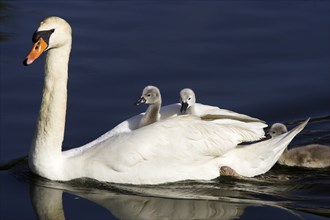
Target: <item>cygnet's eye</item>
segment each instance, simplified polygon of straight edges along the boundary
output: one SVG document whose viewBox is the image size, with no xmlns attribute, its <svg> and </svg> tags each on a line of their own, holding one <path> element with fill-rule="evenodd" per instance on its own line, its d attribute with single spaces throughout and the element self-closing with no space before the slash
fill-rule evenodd
<svg viewBox="0 0 330 220">
<path fill-rule="evenodd" d="M 149 93 L 148 92 L 147 97 L 151 97 L 151 94 Z"/>
<path fill-rule="evenodd" d="M 191 100 L 191 97 L 189 97 L 188 100 Z"/>
<path fill-rule="evenodd" d="M 274 134 L 277 132 L 273 131 L 271 132 Z"/>
</svg>

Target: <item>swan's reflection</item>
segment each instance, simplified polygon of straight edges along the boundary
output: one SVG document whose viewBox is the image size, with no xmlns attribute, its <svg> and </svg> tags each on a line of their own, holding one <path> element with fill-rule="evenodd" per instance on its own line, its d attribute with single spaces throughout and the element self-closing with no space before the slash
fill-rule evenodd
<svg viewBox="0 0 330 220">
<path fill-rule="evenodd" d="M 267 206 L 284 211 L 294 219 L 302 219 L 295 209 L 322 216 L 328 212 L 328 197 L 317 197 L 318 208 L 305 207 L 304 201 L 308 198 L 314 202 L 316 192 L 310 190 L 314 189 L 319 193 L 320 185 L 315 185 L 315 181 L 325 186 L 329 179 L 325 172 L 321 170 L 306 173 L 304 169 L 295 169 L 294 174 L 290 174 L 292 169 L 278 167 L 266 175 L 251 179 L 229 178 L 221 178 L 211 181 L 188 181 L 152 186 L 148 185 L 140 186 L 113 184 L 84 179 L 63 183 L 52 181 L 36 176 L 29 171 L 26 158 L 22 158 L 10 168 L 9 172 L 22 181 L 29 182 L 32 203 L 38 219 L 65 219 L 65 209 L 72 211 L 72 205 L 63 207 L 62 194 L 68 193 L 85 199 L 101 206 L 109 211 L 109 215 L 122 219 L 235 219 L 243 215 L 249 218 L 250 211 L 244 212 L 247 206 Z M 79 210 L 78 219 L 85 217 L 86 212 Z M 299 181 L 300 176 L 305 181 Z M 324 188 L 322 195 L 327 192 Z M 95 210 L 88 210 L 89 214 Z M 286 175 L 284 179 L 280 176 Z M 301 199 L 303 206 L 299 203 Z M 294 180 L 294 185 L 290 180 Z M 298 196 L 295 192 L 299 192 Z"/>
<path fill-rule="evenodd" d="M 224 202 L 216 200 L 175 199 L 122 194 L 108 190 L 92 189 L 87 189 L 87 192 L 62 183 L 49 182 L 45 180 L 37 180 L 30 183 L 31 200 L 38 219 L 65 219 L 62 199 L 62 195 L 64 191 L 89 200 L 107 209 L 115 216 L 120 219 L 207 219 L 235 219 L 243 214 L 246 204 L 239 204 L 228 202 Z"/>
<path fill-rule="evenodd" d="M 300 219 L 300 216 L 293 210 L 297 209 L 299 199 L 295 193 L 292 198 L 289 192 L 296 191 L 305 194 L 310 192 L 303 192 L 301 187 L 306 188 L 306 178 L 312 178 L 313 182 L 325 173 L 320 170 L 318 176 L 316 170 L 309 177 L 304 170 L 295 170 L 294 176 L 284 175 L 288 178 L 280 178 L 280 175 L 287 174 L 281 169 L 276 169 L 272 171 L 267 175 L 251 179 L 229 178 L 221 178 L 211 181 L 186 181 L 168 184 L 153 186 L 148 185 L 140 186 L 113 184 L 84 179 L 64 183 L 52 181 L 36 176 L 30 172 L 25 157 L 14 165 L 9 172 L 21 180 L 29 182 L 31 197 L 31 201 L 38 219 L 65 219 L 65 209 L 70 210 L 71 206 L 63 207 L 62 197 L 63 193 L 68 193 L 85 199 L 101 206 L 110 212 L 109 216 L 113 215 L 120 219 L 235 219 L 243 215 L 249 215 L 249 212 L 244 213 L 246 207 L 251 206 L 270 206 L 285 211 L 292 216 L 292 219 Z M 288 179 L 296 179 L 303 175 L 304 180 L 303 185 L 291 184 Z M 83 218 L 85 214 L 83 210 L 77 213 L 79 219 Z M 315 214 L 320 214 L 324 213 L 326 209 L 320 208 Z M 286 201 L 298 201 L 291 206 Z M 327 177 L 323 181 L 328 181 Z M 301 206 L 299 210 L 304 210 Z M 92 211 L 88 209 L 88 214 Z M 282 202 L 280 198 L 284 198 Z M 310 212 L 310 208 L 306 211 Z"/>
<path fill-rule="evenodd" d="M 63 190 L 49 188 L 35 185 L 30 185 L 31 200 L 32 204 L 37 216 L 37 219 L 44 220 L 44 219 L 49 220 L 65 220 L 62 199 Z"/>
<path fill-rule="evenodd" d="M 102 203 L 100 204 L 100 196 L 93 194 L 92 199 L 90 195 L 85 198 L 93 201 L 102 205 L 110 211 L 114 215 L 121 219 L 198 219 L 233 219 L 243 214 L 245 205 L 239 205 L 231 203 L 203 200 L 193 200 L 189 199 L 185 200 L 179 199 L 170 199 L 150 197 L 134 196 L 115 196 L 111 198 L 109 197 L 102 198 Z"/>
</svg>

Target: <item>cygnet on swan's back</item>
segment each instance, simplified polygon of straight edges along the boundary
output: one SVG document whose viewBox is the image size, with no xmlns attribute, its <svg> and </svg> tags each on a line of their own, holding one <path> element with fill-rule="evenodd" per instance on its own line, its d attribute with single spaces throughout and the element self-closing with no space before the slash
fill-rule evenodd
<svg viewBox="0 0 330 220">
<path fill-rule="evenodd" d="M 146 86 L 143 90 L 142 95 L 135 103 L 135 105 L 139 105 L 143 103 L 145 104 L 149 104 L 149 106 L 146 112 L 142 118 L 139 124 L 139 128 L 153 123 L 159 120 L 159 114 L 161 106 L 161 95 L 159 90 L 157 87 L 149 85 L 150 86 Z"/>
<path fill-rule="evenodd" d="M 196 98 L 195 94 L 193 90 L 189 88 L 185 88 L 180 91 L 180 101 L 181 105 L 180 112 L 182 114 L 187 114 L 194 115 L 200 117 L 204 120 L 230 119 L 245 122 L 257 122 L 264 123 L 264 121 L 260 120 L 261 119 L 251 117 L 247 115 L 234 112 L 226 109 L 222 109 L 218 107 L 214 106 L 210 106 L 209 105 L 207 109 L 205 107 L 207 106 L 196 102 Z"/>
<path fill-rule="evenodd" d="M 330 166 L 330 147 L 325 145 L 315 144 L 309 144 L 311 145 L 301 146 L 288 150 L 287 147 L 277 162 L 282 165 L 293 166 L 305 167 L 314 168 L 324 168 Z M 287 131 L 286 125 L 279 123 L 274 123 L 271 127 L 268 133 L 272 138 L 279 136 Z"/>
<path fill-rule="evenodd" d="M 263 121 L 257 118 L 250 117 L 250 116 L 214 106 L 198 103 L 196 103 L 194 92 L 190 89 L 183 89 L 180 95 L 181 102 L 164 106 L 161 106 L 161 98 L 159 90 L 159 102 L 150 107 L 150 112 L 147 111 L 134 116 L 120 123 L 112 129 L 93 141 L 83 146 L 86 149 L 111 137 L 121 134 L 130 132 L 151 123 L 161 120 L 169 119 L 180 115 L 180 109 L 182 113 L 182 103 L 185 100 L 183 94 L 185 90 L 188 94 L 187 98 L 190 102 L 188 104 L 186 113 L 199 117 L 205 121 L 212 121 L 215 123 L 231 123 L 244 122 L 249 123 L 243 126 L 255 134 L 252 141 L 257 141 L 264 137 L 264 130 L 268 125 Z M 141 97 L 136 104 L 142 103 L 151 104 L 152 100 L 148 103 L 147 102 L 147 97 Z M 251 138 L 243 139 L 240 142 L 247 142 L 251 141 Z M 157 94 L 157 88 L 153 86 L 149 86 L 155 88 L 151 90 L 155 90 Z M 150 98 L 153 96 L 150 92 Z M 160 110 L 157 109 L 159 105 Z M 194 96 L 188 96 L 192 94 Z"/>
<path fill-rule="evenodd" d="M 196 97 L 194 92 L 193 90 L 189 88 L 185 88 L 180 91 L 180 101 L 181 105 L 180 112 L 184 114 L 186 113 L 189 114 L 196 115 L 195 105 L 196 101 Z"/>
</svg>

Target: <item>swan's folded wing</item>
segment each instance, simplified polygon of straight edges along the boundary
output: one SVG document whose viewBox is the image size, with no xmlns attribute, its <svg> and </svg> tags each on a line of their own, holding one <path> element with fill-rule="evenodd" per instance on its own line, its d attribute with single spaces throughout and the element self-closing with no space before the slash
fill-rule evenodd
<svg viewBox="0 0 330 220">
<path fill-rule="evenodd" d="M 204 120 L 208 120 L 225 119 L 229 119 L 238 120 L 244 122 L 260 122 L 265 123 L 265 122 L 257 118 L 252 117 L 244 114 L 242 114 L 225 109 L 222 109 L 218 107 L 214 106 L 207 105 L 199 103 L 196 103 L 195 106 L 196 110 L 196 114 L 202 118 Z"/>
<path fill-rule="evenodd" d="M 229 119 L 236 120 L 249 123 L 250 122 L 258 122 L 265 123 L 265 122 L 259 119 L 250 117 L 249 116 L 245 117 L 245 115 L 243 115 L 237 114 L 239 115 L 234 114 L 230 114 L 226 115 L 222 114 L 223 115 L 217 114 L 208 114 L 201 116 L 202 121 L 203 120 L 207 120 L 210 121 L 220 119 Z M 267 126 L 266 124 L 265 128 Z"/>
<path fill-rule="evenodd" d="M 197 117 L 184 115 L 157 122 L 130 132 L 117 135 L 103 141 L 90 148 L 83 150 L 69 158 L 71 166 L 84 164 L 85 168 L 81 169 L 84 173 L 79 176 L 86 176 L 103 181 L 111 181 L 137 184 L 146 183 L 153 184 L 177 181 L 188 179 L 209 179 L 216 178 L 219 174 L 218 167 L 212 161 L 234 148 L 244 139 L 249 136 L 253 136 L 254 132 L 248 127 L 250 123 L 246 123 L 235 121 L 232 123 L 228 122 L 224 124 L 204 121 Z"/>
<path fill-rule="evenodd" d="M 124 170 L 142 162 L 149 161 L 154 161 L 156 165 L 159 160 L 168 162 L 179 161 L 183 161 L 192 162 L 198 160 L 202 160 L 207 157 L 217 157 L 236 147 L 243 140 L 254 137 L 255 133 L 250 128 L 247 123 L 238 122 L 232 123 L 220 124 L 203 121 L 196 117 L 190 116 L 180 116 L 170 119 L 161 121 L 121 135 L 112 138 L 102 142 L 100 148 L 104 149 L 108 161 L 115 164 L 117 170 Z"/>
</svg>

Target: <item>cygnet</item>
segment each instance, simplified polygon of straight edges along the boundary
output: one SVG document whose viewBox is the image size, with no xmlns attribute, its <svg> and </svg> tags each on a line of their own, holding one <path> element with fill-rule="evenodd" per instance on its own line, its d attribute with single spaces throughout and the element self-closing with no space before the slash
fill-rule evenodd
<svg viewBox="0 0 330 220">
<path fill-rule="evenodd" d="M 277 162 L 282 165 L 293 166 L 305 167 L 314 168 L 324 168 L 330 166 L 330 147 L 325 145 L 315 144 L 309 144 L 311 145 L 302 146 L 294 148 L 289 150 L 286 148 L 281 156 Z M 287 132 L 287 129 L 285 125 L 280 123 L 274 123 L 271 127 L 268 133 L 272 138 L 276 137 L 282 134 Z"/>
<path fill-rule="evenodd" d="M 149 106 L 147 110 L 141 120 L 138 127 L 142 127 L 153 123 L 159 120 L 159 113 L 161 106 L 161 101 L 162 101 L 160 92 L 158 88 L 154 86 L 148 85 L 150 86 L 146 86 L 143 90 L 142 95 L 135 103 L 135 105 L 139 105 L 143 103 L 145 104 L 149 104 Z"/>
</svg>

